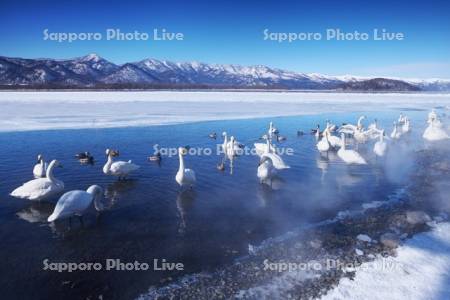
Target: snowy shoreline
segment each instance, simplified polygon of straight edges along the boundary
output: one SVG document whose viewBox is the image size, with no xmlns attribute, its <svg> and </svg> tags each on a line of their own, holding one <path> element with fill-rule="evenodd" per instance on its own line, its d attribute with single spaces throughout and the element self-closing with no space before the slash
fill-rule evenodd
<svg viewBox="0 0 450 300">
<path fill-rule="evenodd" d="M 448 299 L 450 276 L 448 272 L 450 268 L 450 222 L 436 224 L 432 231 L 421 233 L 414 236 L 398 248 L 396 257 L 390 256 L 386 258 L 379 256 L 373 261 L 365 263 L 356 268 L 355 277 L 351 280 L 347 278 L 342 278 L 337 286 L 320 299 L 390 299 Z"/>
<path fill-rule="evenodd" d="M 103 128 L 162 125 L 204 121 L 240 119 L 317 114 L 324 113 L 385 110 L 402 108 L 423 109 L 427 110 L 434 106 L 450 106 L 450 94 L 398 93 L 372 93 L 287 92 L 221 91 L 110 91 L 82 91 L 72 92 L 64 91 L 40 92 L 10 91 L 0 93 L 0 132 L 59 129 Z"/>
</svg>

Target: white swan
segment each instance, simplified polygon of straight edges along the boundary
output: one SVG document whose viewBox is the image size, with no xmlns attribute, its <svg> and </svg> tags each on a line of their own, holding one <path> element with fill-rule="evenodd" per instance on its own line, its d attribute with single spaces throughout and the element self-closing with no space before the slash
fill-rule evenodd
<svg viewBox="0 0 450 300">
<path fill-rule="evenodd" d="M 428 114 L 428 118 L 427 123 L 430 124 L 431 124 L 433 120 L 438 120 L 438 116 L 435 110 L 436 109 L 432 109 L 432 111 Z"/>
<path fill-rule="evenodd" d="M 266 140 L 266 152 L 262 153 L 262 155 L 260 155 L 261 158 L 266 157 L 270 158 L 272 164 L 274 168 L 279 170 L 286 169 L 290 168 L 283 160 L 280 155 L 279 156 L 276 152 L 272 152 L 270 149 L 272 148 L 271 142 L 268 140 Z"/>
<path fill-rule="evenodd" d="M 322 139 L 316 144 L 316 148 L 321 152 L 325 152 L 329 151 L 331 146 L 329 141 L 328 138 L 328 126 L 324 131 L 322 135 Z"/>
<path fill-rule="evenodd" d="M 263 154 L 268 152 L 275 153 L 276 153 L 276 146 L 271 143 L 267 142 L 269 139 L 266 138 L 266 143 L 254 143 L 255 150 L 258 156 L 262 156 Z"/>
<path fill-rule="evenodd" d="M 337 130 L 337 126 L 334 124 L 329 121 L 331 120 L 326 120 L 326 127 L 330 129 L 329 130 L 330 133 L 335 131 Z"/>
<path fill-rule="evenodd" d="M 21 186 L 12 191 L 10 195 L 14 197 L 27 199 L 32 200 L 43 200 L 63 191 L 64 189 L 64 183 L 53 176 L 53 169 L 58 166 L 61 166 L 57 160 L 53 160 L 49 165 L 46 172 L 46 178 L 40 178 L 28 181 Z"/>
<path fill-rule="evenodd" d="M 391 133 L 390 137 L 393 139 L 399 139 L 401 137 L 402 133 L 399 129 L 397 123 L 398 122 L 394 122 L 393 124 L 394 126 L 393 131 Z"/>
<path fill-rule="evenodd" d="M 449 136 L 444 130 L 442 124 L 439 119 L 435 118 L 431 118 L 430 120 L 429 118 L 429 124 L 427 128 L 425 130 L 423 134 L 423 138 L 429 141 L 433 141 L 444 140 L 449 138 Z"/>
<path fill-rule="evenodd" d="M 47 164 L 44 160 L 43 156 L 40 153 L 37 158 L 37 164 L 34 166 L 33 170 L 33 174 L 35 178 L 42 178 L 46 176 Z"/>
<path fill-rule="evenodd" d="M 402 128 L 402 133 L 406 133 L 410 132 L 411 128 L 410 122 L 409 118 L 405 117 L 404 116 L 403 124 L 401 130 Z"/>
<path fill-rule="evenodd" d="M 318 123 L 317 128 L 315 132 L 315 138 L 318 140 L 320 138 L 321 134 L 320 130 L 320 126 Z"/>
<path fill-rule="evenodd" d="M 398 124 L 401 125 L 403 125 L 404 124 L 406 120 L 406 116 L 404 116 L 401 112 L 398 119 Z"/>
<path fill-rule="evenodd" d="M 363 120 L 367 117 L 363 115 L 358 118 L 357 125 L 349 124 L 342 125 L 339 129 L 338 132 L 352 135 L 357 142 L 360 143 L 366 143 L 369 138 L 374 130 L 373 127 L 374 125 L 371 124 L 371 128 L 367 129 L 369 130 L 364 130 L 364 127 L 362 123 Z"/>
<path fill-rule="evenodd" d="M 276 172 L 276 169 L 275 169 L 273 164 L 271 158 L 267 156 L 263 156 L 260 161 L 257 170 L 257 176 L 259 179 L 261 184 L 262 183 L 266 183 L 267 185 L 267 181 L 270 180 L 270 186 L 272 183 L 272 179 Z"/>
<path fill-rule="evenodd" d="M 273 122 L 272 121 L 269 123 L 269 127 L 268 134 L 271 139 L 274 136 L 272 135 L 277 135 L 279 133 L 278 129 L 273 126 Z"/>
<path fill-rule="evenodd" d="M 128 162 L 124 161 L 118 161 L 114 162 L 112 158 L 114 156 L 114 152 L 109 149 L 106 149 L 106 154 L 108 158 L 103 168 L 103 173 L 107 175 L 117 176 L 120 178 L 118 179 L 124 178 L 130 173 L 140 168 L 140 166 L 135 164 L 130 160 Z"/>
<path fill-rule="evenodd" d="M 225 132 L 223 132 L 222 135 L 224 139 L 224 140 L 221 146 L 222 148 L 222 150 L 225 154 L 227 150 L 228 141 L 227 134 L 226 132 Z"/>
<path fill-rule="evenodd" d="M 349 164 L 367 164 L 367 163 L 363 157 L 357 152 L 355 150 L 347 149 L 346 148 L 345 134 L 343 133 L 342 132 L 341 137 L 342 143 L 340 148 L 337 153 L 340 158 L 346 163 Z"/>
<path fill-rule="evenodd" d="M 342 142 L 340 138 L 336 136 L 330 134 L 332 133 L 328 132 L 328 140 L 330 144 L 330 145 L 333 149 L 337 149 L 337 148 L 341 147 Z"/>
<path fill-rule="evenodd" d="M 244 147 L 233 137 L 235 136 L 231 136 L 230 139 L 230 140 L 226 145 L 225 150 L 225 154 L 226 154 L 228 158 L 232 158 L 235 156 L 242 155 L 243 151 L 242 147 Z"/>
<path fill-rule="evenodd" d="M 358 130 L 363 130 L 363 126 L 362 121 L 367 117 L 363 115 L 358 118 L 357 125 L 349 124 L 342 125 L 337 132 L 349 134 L 353 134 Z"/>
<path fill-rule="evenodd" d="M 192 169 L 185 168 L 184 161 L 184 155 L 188 154 L 188 149 L 185 147 L 180 147 L 178 148 L 179 156 L 179 168 L 175 178 L 177 183 L 182 187 L 188 186 L 192 188 L 195 183 L 196 183 L 196 178 L 195 173 Z"/>
<path fill-rule="evenodd" d="M 89 208 L 93 201 L 99 201 L 103 195 L 103 190 L 100 186 L 96 185 L 91 185 L 86 191 L 80 190 L 75 190 L 64 193 L 59 199 L 56 205 L 52 214 L 48 217 L 47 221 L 52 222 L 59 219 L 69 218 L 73 216 L 82 216 L 85 211 Z"/>
<path fill-rule="evenodd" d="M 385 131 L 383 130 L 382 129 L 379 135 L 379 141 L 377 141 L 374 145 L 373 151 L 376 155 L 381 157 L 384 156 L 387 148 L 387 144 L 384 139 L 384 135 Z"/>
</svg>

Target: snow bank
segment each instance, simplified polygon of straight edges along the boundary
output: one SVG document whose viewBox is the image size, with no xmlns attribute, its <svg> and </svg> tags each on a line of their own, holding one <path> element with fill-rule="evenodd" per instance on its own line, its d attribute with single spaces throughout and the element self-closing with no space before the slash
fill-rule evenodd
<svg viewBox="0 0 450 300">
<path fill-rule="evenodd" d="M 384 94 L 350 93 L 276 92 L 211 91 L 207 92 L 197 91 L 144 91 L 140 92 L 122 91 L 33 92 L 5 92 L 0 92 L 0 131 L 10 131 L 79 128 L 97 128 L 156 125 L 200 121 L 250 118 L 284 116 L 335 112 L 370 111 L 403 107 L 428 109 L 433 106 L 450 104 L 449 94 Z"/>
<path fill-rule="evenodd" d="M 440 223 L 430 232 L 419 234 L 398 248 L 398 257 L 378 258 L 372 262 L 365 263 L 356 269 L 356 275 L 353 281 L 347 278 L 341 279 L 339 285 L 322 298 L 323 300 L 336 299 L 404 299 L 412 300 L 417 299 L 450 299 L 450 223 Z"/>
</svg>

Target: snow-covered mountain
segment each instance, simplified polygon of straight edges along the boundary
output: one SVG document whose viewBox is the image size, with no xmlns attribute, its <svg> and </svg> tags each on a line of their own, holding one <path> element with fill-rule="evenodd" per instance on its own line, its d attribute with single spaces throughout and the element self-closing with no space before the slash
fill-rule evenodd
<svg viewBox="0 0 450 300">
<path fill-rule="evenodd" d="M 450 80 L 435 79 L 429 80 L 404 80 L 384 78 L 377 80 L 375 86 L 373 79 L 347 75 L 343 76 L 329 76 L 315 73 L 309 74 L 293 72 L 260 65 L 254 66 L 225 65 L 194 62 L 186 62 L 182 63 L 150 59 L 117 65 L 102 58 L 95 54 L 90 54 L 83 57 L 65 60 L 45 59 L 31 59 L 0 57 L 0 85 L 17 86 L 47 86 L 94 87 L 98 86 L 109 87 L 118 86 L 122 87 L 133 86 L 149 87 L 154 86 L 161 86 L 172 87 L 187 86 L 253 88 L 309 89 L 313 90 L 352 89 L 364 89 L 369 86 L 377 90 L 414 90 L 439 91 L 450 91 Z"/>
</svg>

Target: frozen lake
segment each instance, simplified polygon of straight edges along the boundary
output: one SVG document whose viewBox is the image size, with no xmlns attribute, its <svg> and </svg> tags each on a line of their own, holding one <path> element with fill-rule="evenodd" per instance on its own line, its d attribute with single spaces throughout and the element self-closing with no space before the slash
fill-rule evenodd
<svg viewBox="0 0 450 300">
<path fill-rule="evenodd" d="M 433 106 L 450 105 L 450 94 L 428 94 L 424 93 L 392 94 L 300 92 L 217 92 L 213 91 L 203 92 L 170 91 L 120 92 L 93 92 L 0 92 L 0 131 L 13 131 L 74 128 L 102 128 L 157 125 L 199 121 L 239 119 L 341 112 L 372 111 L 399 109 L 404 107 L 425 109 L 429 110 Z"/>
</svg>

